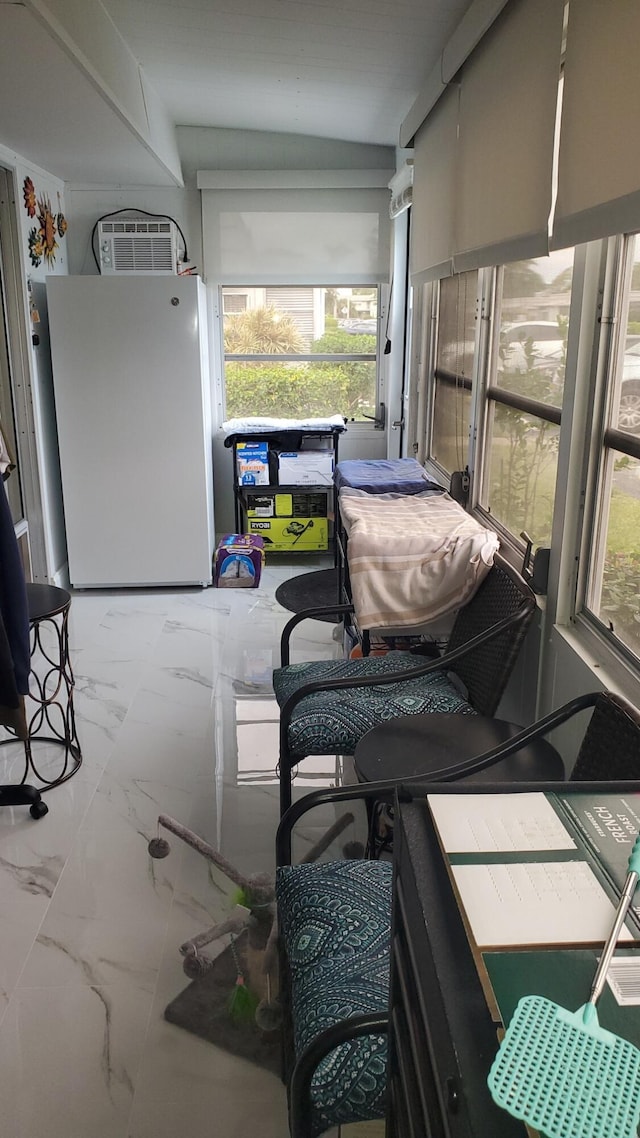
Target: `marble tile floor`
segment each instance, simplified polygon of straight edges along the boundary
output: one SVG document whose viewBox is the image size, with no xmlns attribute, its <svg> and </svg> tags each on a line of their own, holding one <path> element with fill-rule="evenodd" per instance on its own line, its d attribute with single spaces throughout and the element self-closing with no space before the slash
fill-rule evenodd
<svg viewBox="0 0 640 1138">
<path fill-rule="evenodd" d="M 71 649 L 76 679 L 75 704 L 84 764 L 70 781 L 47 794 L 48 815 L 34 822 L 25 806 L 0 810 L 0 1138 L 176 1138 L 180 1135 L 279 1138 L 287 1136 L 285 1092 L 278 1078 L 163 1020 L 164 1007 L 188 985 L 177 946 L 212 924 L 231 910 L 232 885 L 177 839 L 167 860 L 151 861 L 146 850 L 161 811 L 192 827 L 246 873 L 273 869 L 277 815 L 277 711 L 270 684 L 270 669 L 278 663 L 280 631 L 290 616 L 274 599 L 275 588 L 285 577 L 324 566 L 320 560 L 304 562 L 267 566 L 259 589 L 77 591 L 71 605 Z M 309 621 L 297 632 L 292 659 L 327 658 L 340 652 L 331 623 Z M 296 793 L 336 781 L 335 760 L 306 762 Z M 0 750 L 0 778 L 5 783 L 21 778 L 22 747 L 12 743 Z M 300 846 L 314 839 L 329 819 L 318 819 L 300 835 Z M 59 749 L 40 745 L 44 765 L 59 762 Z"/>
</svg>

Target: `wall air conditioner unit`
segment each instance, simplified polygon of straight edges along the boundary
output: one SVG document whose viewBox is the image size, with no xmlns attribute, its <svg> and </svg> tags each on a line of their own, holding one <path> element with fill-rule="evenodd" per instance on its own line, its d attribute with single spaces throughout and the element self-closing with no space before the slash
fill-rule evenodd
<svg viewBox="0 0 640 1138">
<path fill-rule="evenodd" d="M 176 225 L 168 220 L 152 220 L 125 219 L 99 222 L 98 238 L 100 271 L 102 275 L 125 274 L 161 274 L 168 275 L 177 273 L 178 243 Z"/>
</svg>

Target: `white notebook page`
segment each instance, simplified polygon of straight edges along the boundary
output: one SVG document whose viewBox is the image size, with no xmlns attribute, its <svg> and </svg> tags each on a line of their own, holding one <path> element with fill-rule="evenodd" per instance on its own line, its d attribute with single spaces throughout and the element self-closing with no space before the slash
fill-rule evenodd
<svg viewBox="0 0 640 1138">
<path fill-rule="evenodd" d="M 427 800 L 438 829 L 443 847 L 447 853 L 506 852 L 576 849 L 576 845 L 544 794 L 540 792 L 507 794 L 429 794 Z"/>
<path fill-rule="evenodd" d="M 582 861 L 478 865 L 456 865 L 451 868 L 474 939 L 478 947 L 592 943 L 605 942 L 613 923 L 615 910 L 588 864 Z M 624 926 L 619 940 L 628 941 L 634 938 Z"/>
</svg>

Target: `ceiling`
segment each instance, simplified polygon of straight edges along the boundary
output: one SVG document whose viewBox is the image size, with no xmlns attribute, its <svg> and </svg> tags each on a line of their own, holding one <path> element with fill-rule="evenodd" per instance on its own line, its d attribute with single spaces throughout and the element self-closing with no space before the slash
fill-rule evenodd
<svg viewBox="0 0 640 1138">
<path fill-rule="evenodd" d="M 398 146 L 399 126 L 472 0 L 122 0 L 101 1 L 176 125 L 290 133 L 381 145 Z M 0 0 L 0 143 L 67 181 L 90 183 L 164 184 L 153 156 L 103 98 L 81 69 L 70 66 L 70 58 L 29 11 L 34 4 Z"/>
<path fill-rule="evenodd" d="M 0 1 L 0 143 L 24 158 L 63 180 L 106 184 L 126 180 L 131 184 L 172 184 L 172 178 L 159 172 L 158 161 L 115 113 L 80 69 L 72 65 L 68 56 L 24 6 Z"/>
<path fill-rule="evenodd" d="M 376 144 L 397 145 L 400 124 L 458 22 L 470 4 L 470 0 L 182 0 L 102 0 L 106 8 L 161 97 L 176 124 L 287 132 Z"/>
</svg>

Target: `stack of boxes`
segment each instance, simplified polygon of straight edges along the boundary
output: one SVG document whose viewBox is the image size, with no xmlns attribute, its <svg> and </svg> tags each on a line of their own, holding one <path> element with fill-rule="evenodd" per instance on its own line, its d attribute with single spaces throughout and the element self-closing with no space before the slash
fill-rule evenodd
<svg viewBox="0 0 640 1138">
<path fill-rule="evenodd" d="M 314 552 L 327 550 L 329 541 L 327 510 L 328 494 L 317 487 L 331 488 L 333 484 L 333 451 L 327 450 L 269 451 L 268 442 L 237 443 L 237 482 L 244 488 L 256 486 L 256 493 L 246 494 L 247 532 L 263 537 L 266 551 L 283 552 Z M 271 488 L 260 493 L 260 486 Z"/>
</svg>

